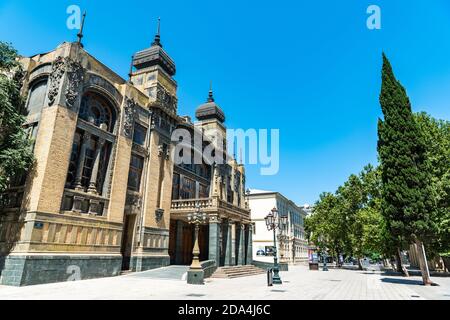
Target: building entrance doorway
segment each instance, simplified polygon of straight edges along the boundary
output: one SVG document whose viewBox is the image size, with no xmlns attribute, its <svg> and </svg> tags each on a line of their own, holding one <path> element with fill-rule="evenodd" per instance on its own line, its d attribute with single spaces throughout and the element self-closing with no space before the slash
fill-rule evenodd
<svg viewBox="0 0 450 320">
<path fill-rule="evenodd" d="M 172 265 L 191 265 L 193 257 L 192 252 L 194 244 L 194 237 L 195 233 L 194 226 L 187 223 L 181 220 L 171 220 L 170 227 L 170 233 L 169 250 L 170 260 Z M 204 261 L 208 260 L 209 251 L 208 250 L 209 229 L 208 225 L 201 225 L 199 231 L 199 239 L 200 255 L 199 257 L 200 261 Z"/>
<path fill-rule="evenodd" d="M 135 228 L 136 214 L 131 214 L 129 215 L 125 215 L 125 219 L 123 229 L 123 233 L 121 246 L 122 262 L 122 270 L 129 270 L 130 268 L 131 252 L 132 254 L 133 237 Z"/>
</svg>

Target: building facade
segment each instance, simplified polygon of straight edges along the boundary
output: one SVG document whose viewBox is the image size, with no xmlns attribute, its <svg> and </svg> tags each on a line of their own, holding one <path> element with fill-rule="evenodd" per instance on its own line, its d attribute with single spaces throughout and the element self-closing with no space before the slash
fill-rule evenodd
<svg viewBox="0 0 450 320">
<path fill-rule="evenodd" d="M 252 190 L 249 196 L 249 203 L 250 207 L 254 233 L 253 238 L 253 259 L 260 261 L 273 261 L 273 231 L 268 231 L 266 226 L 265 217 L 270 213 L 273 208 L 277 209 L 279 215 L 288 217 L 286 225 L 282 228 L 276 230 L 276 235 L 278 254 L 280 262 L 294 263 L 305 262 L 308 258 L 308 244 L 305 236 L 304 225 L 304 220 L 307 214 L 292 201 L 288 199 L 278 192 L 272 192 L 257 190 Z"/>
<path fill-rule="evenodd" d="M 159 33 L 150 47 L 134 54 L 128 81 L 123 79 L 86 51 L 80 42 L 64 43 L 50 52 L 20 59 L 25 71 L 23 93 L 27 98 L 28 115 L 25 125 L 34 142 L 35 163 L 26 176 L 17 178 L 8 191 L 1 195 L 0 218 L 0 283 L 6 285 L 25 285 L 118 275 L 123 270 L 141 271 L 173 264 L 189 264 L 192 258 L 193 228 L 187 222 L 187 215 L 199 207 L 209 215 L 208 223 L 200 229 L 201 260 L 215 260 L 217 265 L 230 265 L 251 263 L 251 227 L 248 206 L 244 199 L 245 181 L 245 168 L 228 157 L 226 148 L 214 150 L 226 159 L 225 163 L 207 163 L 204 158 L 200 164 L 175 163 L 176 144 L 171 135 L 179 128 L 199 132 L 205 142 L 196 152 L 202 152 L 210 138 L 203 135 L 203 130 L 211 127 L 224 131 L 225 115 L 215 102 L 211 91 L 207 103 L 197 109 L 196 115 L 199 122 L 194 124 L 186 117 L 177 115 L 177 84 L 174 78 L 176 71 L 175 63 L 163 48 Z"/>
</svg>

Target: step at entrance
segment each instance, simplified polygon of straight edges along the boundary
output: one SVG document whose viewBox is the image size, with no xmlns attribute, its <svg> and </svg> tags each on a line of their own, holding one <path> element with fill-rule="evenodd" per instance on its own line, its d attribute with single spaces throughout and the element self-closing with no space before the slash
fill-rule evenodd
<svg viewBox="0 0 450 320">
<path fill-rule="evenodd" d="M 217 269 L 215 273 L 210 277 L 213 278 L 222 278 L 229 279 L 234 278 L 251 276 L 258 275 L 266 273 L 266 271 L 262 269 L 252 265 L 245 265 L 241 266 L 237 266 L 221 267 Z"/>
</svg>

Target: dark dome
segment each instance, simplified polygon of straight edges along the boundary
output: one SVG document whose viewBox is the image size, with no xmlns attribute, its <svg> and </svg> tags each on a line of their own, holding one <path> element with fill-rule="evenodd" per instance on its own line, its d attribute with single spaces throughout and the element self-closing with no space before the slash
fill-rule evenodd
<svg viewBox="0 0 450 320">
<path fill-rule="evenodd" d="M 210 90 L 208 99 L 206 103 L 199 106 L 196 111 L 196 118 L 199 120 L 203 120 L 216 119 L 221 122 L 225 122 L 225 115 L 221 108 L 215 103 L 213 96 L 212 90 Z"/>
</svg>

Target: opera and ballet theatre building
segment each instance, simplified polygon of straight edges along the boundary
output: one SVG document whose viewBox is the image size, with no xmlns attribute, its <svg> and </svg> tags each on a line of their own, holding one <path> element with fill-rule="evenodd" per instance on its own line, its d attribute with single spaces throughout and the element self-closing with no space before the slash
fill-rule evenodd
<svg viewBox="0 0 450 320">
<path fill-rule="evenodd" d="M 118 275 L 123 271 L 141 271 L 171 265 L 187 265 L 191 264 L 194 241 L 194 226 L 188 223 L 188 216 L 198 210 L 206 214 L 208 219 L 199 229 L 200 261 L 214 261 L 216 266 L 244 265 L 252 263 L 252 228 L 246 195 L 244 167 L 231 157 L 226 147 L 214 149 L 213 155 L 224 158 L 223 162 L 206 161 L 202 154 L 214 137 L 204 135 L 212 129 L 226 136 L 225 114 L 215 102 L 211 91 L 206 102 L 195 111 L 196 121 L 177 114 L 177 84 L 173 77 L 176 72 L 175 63 L 162 47 L 159 32 L 150 47 L 134 54 L 129 79 L 125 80 L 87 52 L 80 41 L 62 44 L 52 51 L 21 59 L 25 74 L 23 93 L 27 100 L 28 115 L 25 125 L 34 142 L 35 163 L 26 175 L 18 178 L 1 197 L 0 218 L 0 262 L 1 284 L 16 286 L 65 281 L 75 272 L 82 279 Z M 181 140 L 192 148 L 191 158 L 200 157 L 201 161 L 175 161 L 176 157 L 186 159 L 186 154 L 180 155 L 176 145 Z M 200 145 L 173 135 L 176 130 L 202 136 Z"/>
</svg>

